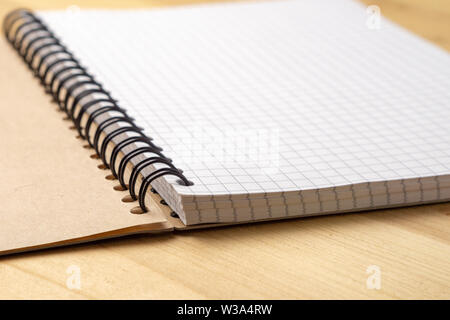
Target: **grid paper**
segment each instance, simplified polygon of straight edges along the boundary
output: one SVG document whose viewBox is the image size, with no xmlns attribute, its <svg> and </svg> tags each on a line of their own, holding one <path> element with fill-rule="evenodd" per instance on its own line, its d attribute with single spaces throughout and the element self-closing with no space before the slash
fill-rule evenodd
<svg viewBox="0 0 450 320">
<path fill-rule="evenodd" d="M 269 198 L 283 199 L 280 208 L 286 208 L 290 192 L 296 195 L 294 202 L 297 206 L 304 204 L 303 194 L 330 187 L 336 195 L 334 203 L 339 203 L 338 191 L 345 186 L 368 185 L 367 192 L 371 193 L 386 181 L 397 181 L 401 195 L 413 183 L 422 191 L 420 184 L 412 181 L 450 174 L 450 90 L 450 59 L 447 53 L 414 36 L 383 19 L 380 30 L 370 30 L 366 25 L 367 16 L 363 7 L 351 1 L 286 1 L 195 6 L 153 10 L 59 12 L 40 12 L 41 16 L 74 53 L 119 101 L 164 151 L 194 184 L 191 188 L 177 185 L 172 177 L 167 177 L 168 184 L 157 184 L 169 194 L 174 207 L 198 212 L 195 222 L 225 221 L 219 212 L 222 203 L 237 215 L 237 202 L 241 199 L 260 198 L 269 203 Z M 218 159 L 214 143 L 229 139 L 233 144 L 241 134 L 266 136 L 276 135 L 277 149 L 266 156 L 278 160 L 272 171 L 261 170 L 257 163 L 236 157 L 225 161 Z M 202 203 L 212 203 L 216 218 L 202 219 Z M 356 191 L 348 191 L 354 204 Z"/>
</svg>

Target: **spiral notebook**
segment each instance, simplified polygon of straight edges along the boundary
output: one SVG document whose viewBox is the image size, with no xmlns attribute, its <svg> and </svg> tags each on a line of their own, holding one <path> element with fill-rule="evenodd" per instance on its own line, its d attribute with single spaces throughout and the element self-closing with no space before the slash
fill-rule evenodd
<svg viewBox="0 0 450 320">
<path fill-rule="evenodd" d="M 16 10 L 4 19 L 4 30 L 7 38 L 72 125 L 72 133 L 91 164 L 100 175 L 106 176 L 101 182 L 115 190 L 117 209 L 110 217 L 119 224 L 102 227 L 102 222 L 86 220 L 83 224 L 96 225 L 92 230 L 75 233 L 66 223 L 66 233 L 53 238 L 12 241 L 0 248 L 3 252 L 77 242 L 137 232 L 151 232 L 347 212 L 446 201 L 450 200 L 450 90 L 450 58 L 448 53 L 417 37 L 353 1 L 285 1 L 228 3 L 147 10 L 85 10 L 39 11 Z M 31 220 L 38 221 L 39 213 L 30 212 Z M 58 230 L 58 216 L 50 218 Z M 116 217 L 119 213 L 128 216 L 122 220 Z M 2 234 L 8 238 L 14 230 Z"/>
</svg>

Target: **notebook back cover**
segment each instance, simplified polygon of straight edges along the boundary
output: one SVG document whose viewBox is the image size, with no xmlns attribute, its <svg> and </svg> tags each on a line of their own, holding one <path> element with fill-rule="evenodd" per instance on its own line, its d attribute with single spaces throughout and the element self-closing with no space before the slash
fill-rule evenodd
<svg viewBox="0 0 450 320">
<path fill-rule="evenodd" d="M 57 111 L 57 105 L 50 102 L 50 97 L 45 94 L 43 89 L 11 46 L 2 38 L 0 42 L 0 93 L 1 98 L 0 139 L 2 181 L 0 185 L 0 255 L 119 236 L 132 233 L 166 231 L 172 229 L 166 221 L 165 215 L 169 209 L 154 202 L 149 214 L 135 215 L 129 212 L 136 203 L 125 203 L 120 200 L 126 193 L 113 190 L 116 181 L 105 180 L 105 176 L 111 171 L 97 169 L 98 160 L 91 159 L 92 150 L 83 148 L 84 142 L 77 138 L 74 130 L 68 129 L 73 123 L 63 120 L 64 114 Z"/>
</svg>

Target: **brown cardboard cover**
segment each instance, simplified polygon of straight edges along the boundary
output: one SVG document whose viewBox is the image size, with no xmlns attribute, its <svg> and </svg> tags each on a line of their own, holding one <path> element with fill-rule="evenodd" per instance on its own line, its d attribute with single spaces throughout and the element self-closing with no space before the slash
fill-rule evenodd
<svg viewBox="0 0 450 320">
<path fill-rule="evenodd" d="M 5 254 L 118 236 L 135 233 L 164 231 L 173 229 L 166 219 L 170 209 L 154 201 L 150 202 L 150 213 L 139 215 L 131 214 L 130 210 L 137 203 L 125 203 L 120 200 L 128 193 L 112 190 L 117 183 L 104 178 L 111 172 L 97 168 L 100 161 L 90 158 L 92 151 L 82 147 L 86 142 L 76 138 L 76 131 L 69 129 L 72 122 L 63 120 L 64 114 L 58 110 L 56 104 L 51 103 L 43 88 L 11 46 L 3 37 L 0 41 L 0 90 L 1 95 L 0 134 L 0 167 L 1 171 L 0 194 L 0 254 Z"/>
</svg>

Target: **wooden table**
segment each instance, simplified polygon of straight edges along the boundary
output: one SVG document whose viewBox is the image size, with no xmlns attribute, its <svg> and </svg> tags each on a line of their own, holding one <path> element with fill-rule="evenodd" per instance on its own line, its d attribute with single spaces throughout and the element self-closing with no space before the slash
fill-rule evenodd
<svg viewBox="0 0 450 320">
<path fill-rule="evenodd" d="M 450 298 L 450 204 L 443 204 L 268 223 L 264 223 L 157 236 L 137 236 L 2 258 L 0 260 L 0 298 L 192 298 L 283 298 L 287 299 L 306 298 L 360 298 L 364 299 L 397 298 Z M 363 0 L 367 4 L 377 4 L 384 15 L 450 51 L 450 1 L 399 0 L 373 1 Z M 99 1 L 75 1 L 81 7 L 135 7 L 180 3 L 184 1 Z M 62 8 L 75 3 L 71 1 L 42 1 L 38 4 L 30 0 L 5 0 L 0 8 L 1 16 L 15 7 L 46 8 Z M 66 284 L 69 275 L 65 272 L 71 266 L 79 267 L 81 278 L 81 289 L 69 289 Z M 367 287 L 367 279 L 380 278 L 380 289 Z"/>
</svg>

